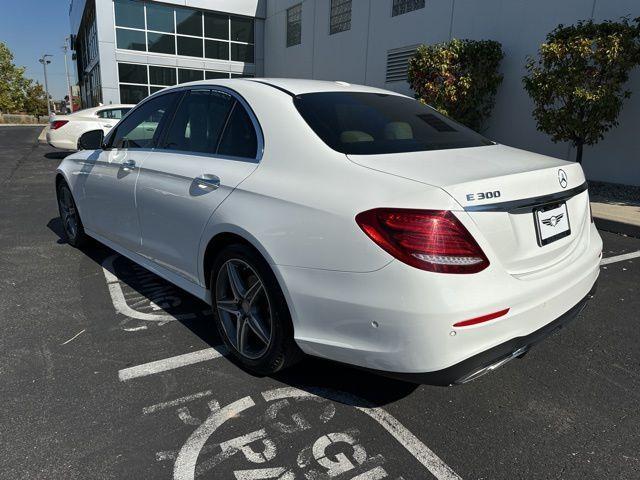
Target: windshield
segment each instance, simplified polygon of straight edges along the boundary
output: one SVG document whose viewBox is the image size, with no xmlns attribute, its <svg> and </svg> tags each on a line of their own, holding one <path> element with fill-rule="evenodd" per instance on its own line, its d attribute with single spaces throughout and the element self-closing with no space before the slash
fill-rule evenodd
<svg viewBox="0 0 640 480">
<path fill-rule="evenodd" d="M 300 114 L 320 138 L 334 150 L 347 154 L 360 154 L 365 155 L 475 147 L 490 145 L 494 143 L 479 134 L 457 123 L 418 101 L 406 97 L 388 94 L 339 92 L 301 94 L 295 98 L 294 103 Z"/>
</svg>

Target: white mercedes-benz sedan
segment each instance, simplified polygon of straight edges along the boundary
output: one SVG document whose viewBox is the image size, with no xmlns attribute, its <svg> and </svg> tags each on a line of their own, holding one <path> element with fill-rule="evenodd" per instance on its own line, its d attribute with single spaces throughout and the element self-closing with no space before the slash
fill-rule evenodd
<svg viewBox="0 0 640 480">
<path fill-rule="evenodd" d="M 86 132 L 98 129 L 102 130 L 106 136 L 109 131 L 134 105 L 126 104 L 118 104 L 85 109 L 77 111 L 68 115 L 55 115 L 51 117 L 46 134 L 47 143 L 55 148 L 69 150 L 78 150 L 78 139 Z"/>
<path fill-rule="evenodd" d="M 237 79 L 194 82 L 162 90 L 141 102 L 118 123 L 105 139 L 65 158 L 57 170 L 56 185 L 60 213 L 69 244 L 79 246 L 89 236 L 212 305 L 215 325 L 230 352 L 243 367 L 267 375 L 292 364 L 305 353 L 415 381 L 439 384 L 464 383 L 526 353 L 531 346 L 576 317 L 592 294 L 599 272 L 602 242 L 591 218 L 587 185 L 580 165 L 496 144 L 415 100 L 393 92 L 339 82 L 274 79 Z"/>
</svg>

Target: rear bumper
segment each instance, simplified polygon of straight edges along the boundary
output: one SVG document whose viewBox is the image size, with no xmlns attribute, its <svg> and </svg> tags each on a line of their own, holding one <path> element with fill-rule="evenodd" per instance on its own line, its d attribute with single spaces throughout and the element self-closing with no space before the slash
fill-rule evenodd
<svg viewBox="0 0 640 480">
<path fill-rule="evenodd" d="M 595 228 L 591 225 L 584 243 L 560 264 L 540 275 L 523 279 L 507 274 L 495 265 L 475 275 L 441 275 L 416 269 L 396 261 L 377 271 L 368 273 L 350 273 L 279 266 L 275 269 L 291 310 L 296 342 L 305 353 L 372 370 L 397 373 L 409 378 L 426 378 L 425 373 L 431 371 L 434 381 L 443 373 L 454 373 L 440 383 L 459 381 L 476 367 L 481 368 L 523 346 L 530 345 L 560 318 L 570 317 L 575 306 L 580 304 L 594 286 L 598 277 L 602 242 Z M 475 325 L 455 328 L 455 323 L 505 309 L 510 309 L 506 315 Z"/>
<path fill-rule="evenodd" d="M 64 136 L 63 136 L 55 131 L 48 129 L 46 135 L 46 140 L 49 145 L 55 148 L 67 150 L 77 150 L 77 142 Z"/>
<path fill-rule="evenodd" d="M 522 357 L 529 349 L 549 336 L 560 330 L 578 316 L 586 306 L 589 300 L 595 295 L 597 287 L 597 281 L 588 294 L 568 311 L 550 323 L 527 335 L 514 338 L 447 368 L 437 371 L 421 373 L 408 374 L 388 372 L 377 372 L 383 375 L 415 383 L 422 383 L 443 386 L 466 383 L 476 379 L 485 374 L 490 372 L 516 358 Z"/>
</svg>

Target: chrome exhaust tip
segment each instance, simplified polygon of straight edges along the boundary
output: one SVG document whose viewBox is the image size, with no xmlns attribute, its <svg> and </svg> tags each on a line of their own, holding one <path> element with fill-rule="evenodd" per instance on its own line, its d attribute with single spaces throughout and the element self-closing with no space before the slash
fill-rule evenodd
<svg viewBox="0 0 640 480">
<path fill-rule="evenodd" d="M 515 350 L 510 354 L 489 365 L 474 371 L 462 377 L 454 383 L 458 385 L 468 383 L 489 373 L 506 364 L 514 359 L 523 356 L 529 349 L 528 345 Z"/>
</svg>

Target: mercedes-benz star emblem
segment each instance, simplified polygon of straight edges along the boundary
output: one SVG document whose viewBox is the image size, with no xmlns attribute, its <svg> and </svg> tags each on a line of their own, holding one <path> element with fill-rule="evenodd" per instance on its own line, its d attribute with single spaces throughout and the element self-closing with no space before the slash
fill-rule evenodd
<svg viewBox="0 0 640 480">
<path fill-rule="evenodd" d="M 566 172 L 562 169 L 558 169 L 558 180 L 560 185 L 563 189 L 567 187 L 568 183 L 568 180 Z"/>
</svg>

